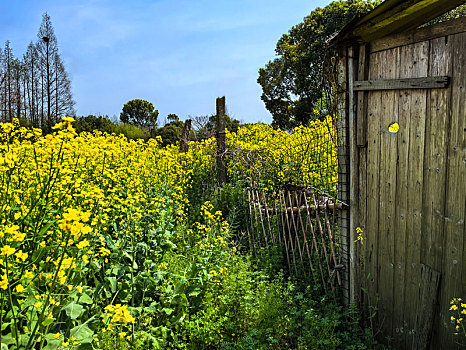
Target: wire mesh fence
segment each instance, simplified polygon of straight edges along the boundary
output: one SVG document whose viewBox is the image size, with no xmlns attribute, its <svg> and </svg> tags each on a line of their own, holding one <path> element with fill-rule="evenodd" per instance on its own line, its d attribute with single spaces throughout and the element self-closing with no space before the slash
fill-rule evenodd
<svg viewBox="0 0 466 350">
<path fill-rule="evenodd" d="M 288 272 L 322 285 L 326 290 L 334 290 L 334 286 L 342 286 L 346 277 L 342 275 L 347 263 L 340 253 L 344 250 L 346 255 L 346 243 L 340 239 L 341 230 L 347 227 L 341 215 L 347 205 L 340 197 L 339 177 L 343 173 L 338 161 L 346 165 L 346 160 L 341 158 L 346 154 L 346 150 L 339 148 L 339 137 L 344 137 L 345 131 L 337 129 L 336 116 L 315 111 L 315 120 L 305 127 L 297 127 L 291 132 L 274 128 L 269 125 L 258 124 L 241 128 L 235 133 L 226 132 L 226 147 L 221 157 L 226 167 L 229 180 L 244 183 L 244 200 L 247 204 L 248 218 L 246 227 L 249 249 L 254 255 L 263 254 L 272 248 L 281 252 Z"/>
</svg>

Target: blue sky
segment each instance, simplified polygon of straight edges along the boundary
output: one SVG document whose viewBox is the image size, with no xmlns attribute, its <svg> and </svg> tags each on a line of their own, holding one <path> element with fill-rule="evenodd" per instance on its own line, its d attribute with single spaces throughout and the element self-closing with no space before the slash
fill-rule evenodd
<svg viewBox="0 0 466 350">
<path fill-rule="evenodd" d="M 110 0 L 0 0 L 0 43 L 10 40 L 15 56 L 22 56 L 31 40 L 35 41 L 43 13 L 48 12 L 53 23 L 61 54 L 70 76 L 78 115 L 97 114 L 119 115 L 124 103 L 135 98 L 145 99 L 153 103 L 159 111 L 159 124 L 170 113 L 175 113 L 183 119 L 189 116 L 215 114 L 215 98 L 225 94 L 229 115 L 246 122 L 271 122 L 271 117 L 260 98 L 261 88 L 257 83 L 258 69 L 274 57 L 275 44 L 282 34 L 298 23 L 316 7 L 328 4 L 330 0 L 216 0 Z"/>
</svg>

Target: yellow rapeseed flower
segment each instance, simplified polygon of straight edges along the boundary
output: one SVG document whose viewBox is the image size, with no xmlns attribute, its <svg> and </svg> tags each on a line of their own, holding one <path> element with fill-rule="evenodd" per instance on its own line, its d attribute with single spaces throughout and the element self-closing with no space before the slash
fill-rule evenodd
<svg viewBox="0 0 466 350">
<path fill-rule="evenodd" d="M 6 245 L 0 249 L 0 254 L 3 255 L 9 256 L 15 253 L 16 249 L 9 246 L 10 245 Z"/>
</svg>

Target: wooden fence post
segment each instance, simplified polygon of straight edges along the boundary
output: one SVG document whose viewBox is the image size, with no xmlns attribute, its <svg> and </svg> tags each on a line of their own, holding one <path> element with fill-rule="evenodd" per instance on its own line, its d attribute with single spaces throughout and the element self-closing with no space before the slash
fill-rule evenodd
<svg viewBox="0 0 466 350">
<path fill-rule="evenodd" d="M 225 140 L 225 96 L 216 99 L 216 126 L 217 148 L 216 160 L 217 162 L 217 179 L 219 187 L 226 182 L 226 168 L 224 160 L 225 151 L 226 147 Z"/>
<path fill-rule="evenodd" d="M 347 67 L 347 58 L 348 60 L 347 49 L 341 52 L 337 62 L 337 85 L 338 89 L 337 96 L 337 108 L 338 156 L 338 199 L 344 203 L 349 203 L 350 198 L 349 193 L 350 189 L 349 185 L 349 151 L 348 114 Z M 338 218 L 339 238 L 339 264 L 345 265 L 345 269 L 342 274 L 342 295 L 344 304 L 348 305 L 351 303 L 350 286 L 350 231 L 349 208 L 345 207 L 339 214 Z"/>
<path fill-rule="evenodd" d="M 180 145 L 180 152 L 184 152 L 184 153 L 188 151 L 189 145 L 188 147 L 189 136 L 191 128 L 191 119 L 187 119 L 185 122 L 182 132 L 181 136 Z"/>
</svg>

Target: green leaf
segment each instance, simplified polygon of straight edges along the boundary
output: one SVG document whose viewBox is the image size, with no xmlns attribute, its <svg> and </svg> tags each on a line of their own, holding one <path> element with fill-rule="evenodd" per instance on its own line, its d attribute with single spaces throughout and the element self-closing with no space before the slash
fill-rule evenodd
<svg viewBox="0 0 466 350">
<path fill-rule="evenodd" d="M 117 288 L 116 289 L 117 285 L 117 282 L 116 277 L 107 277 L 108 282 L 109 281 L 111 288 L 112 293 L 115 293 Z"/>
<path fill-rule="evenodd" d="M 184 312 L 182 312 L 178 314 L 172 322 L 172 325 L 174 325 L 182 322 L 185 318 L 187 314 Z"/>
<path fill-rule="evenodd" d="M 85 324 L 74 327 L 70 331 L 70 336 L 73 337 L 77 338 L 79 343 L 84 344 L 93 342 L 92 341 L 94 336 L 94 332 L 86 325 Z"/>
<path fill-rule="evenodd" d="M 75 319 L 79 317 L 84 312 L 84 308 L 83 306 L 72 302 L 73 303 L 68 304 L 64 309 L 66 313 L 71 319 Z"/>
<path fill-rule="evenodd" d="M 167 315 L 171 315 L 172 314 L 174 310 L 170 308 L 164 308 L 161 310 L 167 314 Z"/>
<path fill-rule="evenodd" d="M 199 288 L 195 288 L 193 291 L 189 292 L 188 296 L 189 294 L 189 296 L 193 296 L 195 297 L 201 294 L 202 292 L 203 291 Z"/>
<path fill-rule="evenodd" d="M 11 321 L 9 322 L 3 322 L 1 326 L 1 331 L 5 330 L 9 325 L 10 327 Z"/>
<path fill-rule="evenodd" d="M 79 301 L 86 304 L 93 304 L 93 302 L 92 298 L 88 295 L 84 293 L 80 296 Z"/>
<path fill-rule="evenodd" d="M 53 323 L 54 319 L 52 318 L 46 318 L 42 323 L 43 326 L 47 326 Z"/>
<path fill-rule="evenodd" d="M 12 336 L 12 334 L 7 334 L 9 335 L 2 336 L 2 347 L 4 344 L 7 345 L 16 343 Z M 8 347 L 7 348 L 8 350 Z"/>
<path fill-rule="evenodd" d="M 48 340 L 47 341 L 47 345 L 42 349 L 45 350 L 54 350 L 59 349 L 59 348 L 61 344 L 61 340 L 59 339 L 50 339 Z"/>
</svg>

